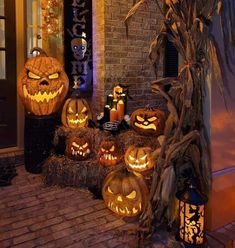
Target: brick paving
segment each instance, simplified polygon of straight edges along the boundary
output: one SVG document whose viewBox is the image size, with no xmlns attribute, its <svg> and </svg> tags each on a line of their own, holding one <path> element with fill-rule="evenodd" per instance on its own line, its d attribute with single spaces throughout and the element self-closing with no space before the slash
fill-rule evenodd
<svg viewBox="0 0 235 248">
<path fill-rule="evenodd" d="M 126 221 L 108 210 L 102 200 L 94 199 L 88 191 L 79 189 L 68 188 L 48 187 L 44 186 L 41 176 L 30 174 L 25 171 L 23 165 L 17 168 L 18 175 L 12 182 L 11 186 L 0 188 L 0 248 L 12 247 L 17 248 L 45 247 L 90 248 L 110 248 L 115 247 L 124 248 L 129 247 L 133 248 L 137 247 L 137 239 L 135 235 L 131 235 L 129 231 L 137 226 L 136 221 Z M 167 242 L 169 235 L 165 233 L 159 234 L 158 232 L 154 237 L 154 244 L 150 247 L 159 248 L 168 247 Z M 235 222 L 234 222 L 217 231 L 221 233 L 229 233 L 231 239 L 234 239 L 235 233 Z M 226 247 L 210 238 L 211 245 L 208 247 L 215 248 Z"/>
</svg>

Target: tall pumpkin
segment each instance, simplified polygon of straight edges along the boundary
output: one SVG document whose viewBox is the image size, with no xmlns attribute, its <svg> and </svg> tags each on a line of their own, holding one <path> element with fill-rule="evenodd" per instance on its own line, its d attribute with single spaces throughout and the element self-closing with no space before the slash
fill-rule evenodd
<svg viewBox="0 0 235 248">
<path fill-rule="evenodd" d="M 23 104 L 28 112 L 38 116 L 49 115 L 57 111 L 62 103 L 67 94 L 69 86 L 69 81 L 67 76 L 62 66 L 57 59 L 52 57 L 48 57 L 44 51 L 39 48 L 34 48 L 31 52 L 36 51 L 40 52 L 40 55 L 29 59 L 26 63 L 22 72 L 18 75 L 17 87 L 18 93 Z"/>
<path fill-rule="evenodd" d="M 76 95 L 71 96 L 73 97 L 67 99 L 63 107 L 61 119 L 62 122 L 65 127 L 76 128 L 87 127 L 88 125 L 88 120 L 92 118 L 92 114 L 89 106 L 86 100 Z"/>
</svg>

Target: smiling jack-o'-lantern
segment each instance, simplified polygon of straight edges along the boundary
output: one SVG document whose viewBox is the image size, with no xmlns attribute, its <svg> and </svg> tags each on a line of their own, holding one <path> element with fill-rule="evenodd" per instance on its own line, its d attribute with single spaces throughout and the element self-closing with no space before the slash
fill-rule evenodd
<svg viewBox="0 0 235 248">
<path fill-rule="evenodd" d="M 103 186 L 102 191 L 103 198 L 105 202 L 109 209 L 118 214 L 124 216 L 131 217 L 139 215 L 145 208 L 146 206 L 148 195 L 148 189 L 144 179 L 140 174 L 134 174 L 130 172 L 126 169 L 117 170 L 112 172 L 105 178 Z"/>
<path fill-rule="evenodd" d="M 68 139 L 68 142 L 66 146 L 66 155 L 70 158 L 77 160 L 84 160 L 89 157 L 89 156 L 91 153 L 91 146 L 89 140 L 83 137 L 72 137 Z"/>
<path fill-rule="evenodd" d="M 64 126 L 72 128 L 77 128 L 84 127 L 88 126 L 88 120 L 92 118 L 92 116 L 90 108 L 86 100 L 82 98 L 76 96 L 68 99 L 66 101 L 63 107 L 61 119 Z"/>
<path fill-rule="evenodd" d="M 144 135 L 160 135 L 163 133 L 165 124 L 165 116 L 163 111 L 157 109 L 147 108 L 143 108 L 137 110 L 132 113 L 131 118 L 131 125 L 134 130 L 138 133 Z"/>
<path fill-rule="evenodd" d="M 154 167 L 154 162 L 152 156 L 152 149 L 149 147 L 142 147 L 130 146 L 127 150 L 125 154 L 125 162 L 128 169 L 139 172 L 143 172 L 149 170 Z"/>
<path fill-rule="evenodd" d="M 101 164 L 107 166 L 111 166 L 115 165 L 120 161 L 121 155 L 120 147 L 118 146 L 114 140 L 103 140 L 100 145 L 98 154 L 99 156 L 99 160 Z"/>
<path fill-rule="evenodd" d="M 41 55 L 31 58 L 27 61 L 23 70 L 20 74 L 18 78 L 17 85 L 18 93 L 23 104 L 28 112 L 40 116 L 45 115 L 49 115 L 57 111 L 64 99 L 67 94 L 69 85 L 69 81 L 67 76 L 62 66 L 57 59 L 47 56 L 43 50 L 35 47 L 32 51 L 39 51 Z"/>
</svg>

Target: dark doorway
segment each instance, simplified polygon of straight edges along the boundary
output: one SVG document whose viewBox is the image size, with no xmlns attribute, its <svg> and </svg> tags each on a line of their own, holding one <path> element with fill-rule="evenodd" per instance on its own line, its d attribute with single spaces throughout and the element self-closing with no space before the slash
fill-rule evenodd
<svg viewBox="0 0 235 248">
<path fill-rule="evenodd" d="M 17 108 L 16 99 L 17 101 L 16 92 L 16 37 L 15 14 L 15 0 L 0 0 L 0 148 L 4 148 L 13 147 L 17 145 Z"/>
</svg>

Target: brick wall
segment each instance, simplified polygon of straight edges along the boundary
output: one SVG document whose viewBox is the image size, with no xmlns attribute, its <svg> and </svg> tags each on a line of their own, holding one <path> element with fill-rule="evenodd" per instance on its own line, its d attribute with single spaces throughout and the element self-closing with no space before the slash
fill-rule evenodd
<svg viewBox="0 0 235 248">
<path fill-rule="evenodd" d="M 100 0 L 93 2 L 94 32 L 93 30 L 94 50 L 94 88 L 93 105 L 96 111 L 101 111 L 104 103 L 105 97 L 116 83 L 123 83 L 129 85 L 130 94 L 134 99 L 134 101 L 129 101 L 128 110 L 130 112 L 137 108 L 148 104 L 159 105 L 160 101 L 158 97 L 151 92 L 150 86 L 150 82 L 155 79 L 154 73 L 150 62 L 148 58 L 148 54 L 150 42 L 154 38 L 160 27 L 161 20 L 161 16 L 155 3 L 143 6 L 137 14 L 132 20 L 129 27 L 129 39 L 126 38 L 126 31 L 124 23 L 124 19 L 132 5 L 133 0 Z"/>
</svg>

